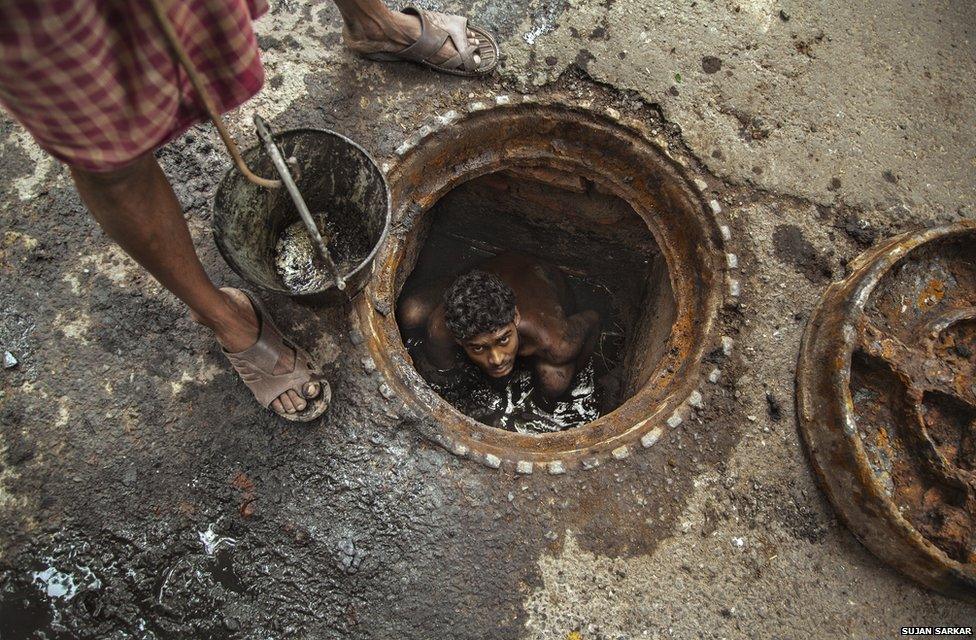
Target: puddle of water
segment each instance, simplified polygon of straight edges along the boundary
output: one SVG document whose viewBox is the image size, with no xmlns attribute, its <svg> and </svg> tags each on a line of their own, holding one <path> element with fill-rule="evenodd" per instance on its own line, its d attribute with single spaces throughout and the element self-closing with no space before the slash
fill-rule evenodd
<svg viewBox="0 0 976 640">
<path fill-rule="evenodd" d="M 58 557 L 48 556 L 39 559 L 34 570 L 17 577 L 9 573 L 0 585 L 0 640 L 13 640 L 43 637 L 62 637 L 44 635 L 61 624 L 61 608 L 83 593 L 102 589 L 103 583 L 88 566 L 77 564 L 73 561 L 81 551 L 73 546 L 57 546 L 52 551 Z"/>
<path fill-rule="evenodd" d="M 0 599 L 0 637 L 4 640 L 25 640 L 36 637 L 37 632 L 49 628 L 54 619 L 54 614 L 48 600 L 35 588 L 25 585 L 16 585 L 10 590 L 2 593 Z"/>
<path fill-rule="evenodd" d="M 211 523 L 205 531 L 198 532 L 198 536 L 206 554 L 213 557 L 221 547 L 234 548 L 237 544 L 236 539 L 225 536 L 220 536 L 215 530 L 215 525 Z"/>
<path fill-rule="evenodd" d="M 77 567 L 82 574 L 76 577 L 72 572 L 60 571 L 55 567 L 51 566 L 41 571 L 35 571 L 31 573 L 31 582 L 49 598 L 61 600 L 70 600 L 78 594 L 79 589 L 100 589 L 103 583 L 86 567 Z"/>
</svg>

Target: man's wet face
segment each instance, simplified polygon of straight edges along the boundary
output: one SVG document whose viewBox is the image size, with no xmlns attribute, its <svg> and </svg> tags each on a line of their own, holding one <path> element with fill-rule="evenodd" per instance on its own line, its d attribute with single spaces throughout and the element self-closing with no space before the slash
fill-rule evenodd
<svg viewBox="0 0 976 640">
<path fill-rule="evenodd" d="M 482 333 L 461 342 L 462 347 L 469 358 L 489 376 L 493 378 L 500 378 L 508 375 L 513 371 L 519 344 L 519 339 L 515 320 L 494 331 Z"/>
</svg>

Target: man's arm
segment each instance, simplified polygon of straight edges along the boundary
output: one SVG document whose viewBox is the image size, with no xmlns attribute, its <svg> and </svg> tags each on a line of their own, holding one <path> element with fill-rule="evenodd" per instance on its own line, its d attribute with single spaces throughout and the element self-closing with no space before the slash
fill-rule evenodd
<svg viewBox="0 0 976 640">
<path fill-rule="evenodd" d="M 547 328 L 548 339 L 543 342 L 547 345 L 543 350 L 543 359 L 552 365 L 580 364 L 586 361 L 592 353 L 598 336 L 601 319 L 599 314 L 593 310 L 587 310 L 569 317 L 564 322 L 562 327 Z"/>
<path fill-rule="evenodd" d="M 427 339 L 425 343 L 425 353 L 431 365 L 436 369 L 441 372 L 455 368 L 457 361 L 458 349 L 457 344 L 446 324 L 443 311 L 443 306 L 439 305 L 431 314 L 427 327 Z"/>
<path fill-rule="evenodd" d="M 546 399 L 553 400 L 567 393 L 577 369 L 591 356 L 599 334 L 600 320 L 599 314 L 591 309 L 567 318 L 563 326 L 550 329 L 550 339 L 538 355 L 535 370 L 539 387 Z"/>
</svg>

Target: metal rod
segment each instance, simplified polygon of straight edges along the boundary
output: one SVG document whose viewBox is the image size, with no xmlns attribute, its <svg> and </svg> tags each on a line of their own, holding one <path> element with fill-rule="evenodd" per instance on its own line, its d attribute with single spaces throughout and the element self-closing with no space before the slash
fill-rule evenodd
<svg viewBox="0 0 976 640">
<path fill-rule="evenodd" d="M 262 141 L 269 156 L 281 179 L 298 210 L 300 216 L 307 228 L 328 269 L 335 282 L 337 289 L 344 290 L 346 286 L 345 282 L 328 251 L 327 244 L 319 231 L 309 210 L 291 175 L 286 161 L 274 140 L 267 122 L 261 116 L 254 114 L 254 123 L 259 137 Z"/>
</svg>

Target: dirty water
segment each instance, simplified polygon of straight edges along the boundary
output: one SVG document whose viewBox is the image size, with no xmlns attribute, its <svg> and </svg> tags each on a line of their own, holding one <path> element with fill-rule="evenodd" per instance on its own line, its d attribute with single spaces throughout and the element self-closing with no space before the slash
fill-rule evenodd
<svg viewBox="0 0 976 640">
<path fill-rule="evenodd" d="M 40 558 L 16 580 L 6 579 L 0 581 L 0 640 L 16 640 L 32 638 L 64 637 L 60 634 L 50 635 L 37 635 L 43 630 L 59 630 L 62 626 L 62 612 L 65 607 L 89 607 L 90 596 L 102 590 L 104 585 L 93 569 L 82 560 L 88 549 L 88 545 L 56 548 L 52 552 L 58 557 L 46 556 Z"/>
<path fill-rule="evenodd" d="M 513 372 L 502 380 L 496 381 L 483 374 L 473 363 L 466 362 L 444 379 L 425 376 L 432 389 L 459 411 L 486 425 L 520 433 L 537 434 L 561 431 L 586 424 L 613 410 L 619 403 L 625 335 L 622 323 L 612 307 L 608 292 L 582 279 L 569 276 L 568 280 L 578 300 L 588 301 L 587 308 L 596 308 L 604 319 L 593 355 L 576 374 L 568 391 L 554 402 L 546 402 L 537 391 L 530 361 L 519 359 Z M 413 335 L 405 338 L 405 344 L 414 362 L 423 361 L 424 335 Z M 424 366 L 418 370 L 424 375 Z"/>
</svg>

